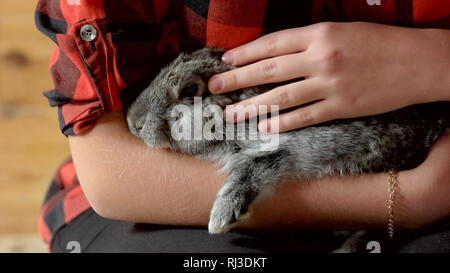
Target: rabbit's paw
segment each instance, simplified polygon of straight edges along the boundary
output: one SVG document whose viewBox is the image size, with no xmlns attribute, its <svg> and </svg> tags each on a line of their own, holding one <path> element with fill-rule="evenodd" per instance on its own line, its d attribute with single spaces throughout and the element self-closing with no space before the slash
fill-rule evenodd
<svg viewBox="0 0 450 273">
<path fill-rule="evenodd" d="M 244 204 L 235 200 L 224 197 L 218 197 L 215 202 L 211 212 L 210 217 L 208 228 L 209 233 L 213 234 L 217 234 L 224 233 L 235 227 L 240 221 L 248 218 L 249 210 L 247 210 L 248 207 Z"/>
</svg>

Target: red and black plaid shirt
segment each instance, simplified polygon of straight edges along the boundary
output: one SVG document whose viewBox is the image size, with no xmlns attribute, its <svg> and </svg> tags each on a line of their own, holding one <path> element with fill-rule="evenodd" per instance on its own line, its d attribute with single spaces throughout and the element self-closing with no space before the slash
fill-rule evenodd
<svg viewBox="0 0 450 273">
<path fill-rule="evenodd" d="M 414 27 L 429 27 L 450 29 L 450 0 L 313 0 L 291 1 L 269 0 L 235 0 L 231 1 L 217 0 L 118 0 L 114 1 L 90 0 L 39 0 L 35 18 L 38 29 L 54 41 L 55 45 L 50 61 L 50 69 L 55 88 L 44 93 L 52 106 L 57 106 L 61 131 L 66 135 L 77 135 L 88 131 L 105 111 L 121 111 L 129 96 L 146 86 L 161 66 L 173 58 L 181 51 L 192 50 L 206 45 L 229 49 L 247 42 L 267 33 L 283 29 L 301 26 L 322 21 L 365 21 Z M 45 242 L 51 243 L 53 233 L 91 207 L 79 185 L 72 160 L 68 159 L 58 170 L 47 193 L 39 220 L 39 234 Z M 80 33 L 80 29 L 88 24 L 97 33 L 92 41 L 86 41 Z"/>
</svg>

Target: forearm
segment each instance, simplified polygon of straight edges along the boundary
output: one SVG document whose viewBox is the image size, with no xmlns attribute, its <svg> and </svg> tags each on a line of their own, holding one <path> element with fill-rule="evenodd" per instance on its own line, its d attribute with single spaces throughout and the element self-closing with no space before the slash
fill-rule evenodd
<svg viewBox="0 0 450 273">
<path fill-rule="evenodd" d="M 147 148 L 143 143 L 129 133 L 121 114 L 117 113 L 110 113 L 105 115 L 94 129 L 85 135 L 69 138 L 76 169 L 84 192 L 95 210 L 104 217 L 137 222 L 178 225 L 207 225 L 209 213 L 217 192 L 222 185 L 225 177 L 217 172 L 218 168 L 207 162 L 197 160 L 191 157 L 160 150 Z M 291 182 L 280 185 L 274 194 L 255 204 L 255 212 L 250 222 L 241 226 L 247 228 L 300 228 L 316 227 L 339 228 L 353 228 L 384 225 L 386 218 L 387 192 L 387 174 L 374 174 L 361 176 L 340 178 L 336 177 L 310 182 Z M 402 224 L 404 212 L 399 204 L 397 213 L 398 223 Z"/>
<path fill-rule="evenodd" d="M 208 214 L 207 207 L 211 206 L 215 195 L 225 178 L 217 172 L 218 168 L 209 163 L 197 160 L 193 157 L 183 155 L 164 150 L 148 148 L 143 142 L 130 134 L 124 120 L 123 113 L 105 113 L 96 126 L 89 132 L 82 136 L 70 136 L 69 141 L 72 155 L 79 180 L 85 194 L 94 209 L 102 216 L 109 218 L 139 222 L 149 222 L 157 224 L 182 224 L 197 225 L 204 224 Z"/>
<path fill-rule="evenodd" d="M 417 86 L 411 86 L 411 88 L 418 88 L 418 90 L 422 90 L 422 96 L 417 96 L 422 100 L 417 103 L 425 102 L 440 101 L 450 101 L 450 30 L 438 29 L 417 29 L 419 30 L 414 30 L 415 34 L 411 35 L 410 52 L 411 57 L 422 59 L 422 63 L 418 62 L 418 65 L 415 70 L 417 73 L 411 76 L 415 78 L 414 82 Z"/>
<path fill-rule="evenodd" d="M 376 174 L 367 174 L 359 176 L 327 177 L 317 181 L 303 182 L 292 182 L 286 183 L 279 187 L 274 194 L 259 202 L 254 208 L 254 213 L 250 222 L 241 226 L 246 228 L 267 227 L 280 228 L 278 227 L 315 229 L 319 228 L 330 229 L 342 229 L 377 228 L 386 226 L 388 197 L 388 176 L 385 172 Z M 398 200 L 396 200 L 395 209 L 396 225 L 407 228 L 413 228 L 423 225 L 420 219 L 410 219 L 410 213 L 407 209 L 409 200 L 405 196 L 410 194 L 400 188 Z M 402 173 L 401 181 L 404 182 L 405 177 Z"/>
</svg>

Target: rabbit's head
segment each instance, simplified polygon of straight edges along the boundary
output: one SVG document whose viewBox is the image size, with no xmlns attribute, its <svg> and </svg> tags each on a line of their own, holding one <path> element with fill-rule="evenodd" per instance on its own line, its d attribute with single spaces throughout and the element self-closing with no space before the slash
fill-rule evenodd
<svg viewBox="0 0 450 273">
<path fill-rule="evenodd" d="M 173 116 L 173 110 L 175 106 L 182 104 L 184 105 L 189 104 L 193 105 L 193 96 L 207 96 L 209 93 L 207 86 L 208 79 L 214 74 L 226 71 L 230 69 L 219 60 L 224 51 L 218 49 L 204 48 L 189 54 L 181 54 L 160 72 L 151 83 L 137 98 L 135 102 L 131 104 L 127 111 L 127 122 L 130 132 L 134 135 L 144 140 L 148 146 L 166 148 L 173 148 L 175 141 L 171 134 L 171 126 L 178 118 Z"/>
</svg>

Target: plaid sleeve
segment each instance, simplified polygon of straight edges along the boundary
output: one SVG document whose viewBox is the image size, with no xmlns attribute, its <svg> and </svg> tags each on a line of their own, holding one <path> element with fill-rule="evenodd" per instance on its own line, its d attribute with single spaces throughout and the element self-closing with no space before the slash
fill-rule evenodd
<svg viewBox="0 0 450 273">
<path fill-rule="evenodd" d="M 50 61 L 50 69 L 54 84 L 54 89 L 43 93 L 52 107 L 58 107 L 59 121 L 62 132 L 66 135 L 76 135 L 81 134 L 92 128 L 104 111 L 118 111 L 122 109 L 121 93 L 127 88 L 131 88 L 134 83 L 156 69 L 168 54 L 174 55 L 178 48 L 176 25 L 169 15 L 169 6 L 168 1 L 135 1 L 131 3 L 126 1 L 76 0 L 65 1 L 53 0 L 40 0 L 37 5 L 35 20 L 37 28 L 56 43 Z M 94 32 L 92 41 L 87 41 L 80 31 L 87 26 Z"/>
</svg>

